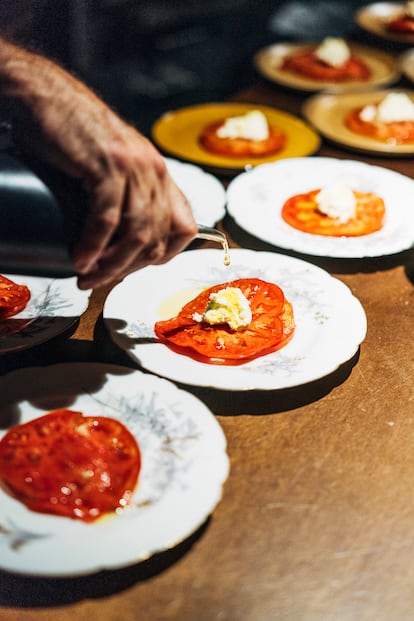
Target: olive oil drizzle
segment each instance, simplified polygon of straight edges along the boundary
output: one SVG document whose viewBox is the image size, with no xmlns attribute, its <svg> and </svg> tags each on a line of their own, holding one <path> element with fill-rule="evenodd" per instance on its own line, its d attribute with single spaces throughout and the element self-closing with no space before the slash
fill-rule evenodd
<svg viewBox="0 0 414 621">
<path fill-rule="evenodd" d="M 199 224 L 198 228 L 198 232 L 196 238 L 200 239 L 204 239 L 216 242 L 222 245 L 224 252 L 224 265 L 229 266 L 231 261 L 229 247 L 227 239 L 224 233 L 214 228 L 207 227 Z"/>
</svg>

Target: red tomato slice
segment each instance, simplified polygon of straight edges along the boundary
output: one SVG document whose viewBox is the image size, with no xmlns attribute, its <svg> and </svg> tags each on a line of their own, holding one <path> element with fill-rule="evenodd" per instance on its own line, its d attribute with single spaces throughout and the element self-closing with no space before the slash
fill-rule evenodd
<svg viewBox="0 0 414 621">
<path fill-rule="evenodd" d="M 53 411 L 33 420 L 10 429 L 0 442 L 0 478 L 11 493 L 33 511 L 60 515 L 89 522 L 105 513 L 112 512 L 126 504 L 137 482 L 141 461 L 139 448 L 134 437 L 121 422 L 105 417 L 88 417 L 79 412 L 63 409 Z"/>
<path fill-rule="evenodd" d="M 155 335 L 178 352 L 208 363 L 219 364 L 240 364 L 279 349 L 287 343 L 294 331 L 294 322 L 292 306 L 286 301 L 282 290 L 275 284 L 254 278 L 245 278 L 213 286 L 205 290 L 183 307 L 176 317 L 155 323 Z M 198 322 L 193 319 L 193 313 L 203 314 L 207 306 L 210 294 L 227 287 L 239 287 L 249 302 L 252 313 L 252 322 L 244 329 L 236 332 L 226 324 L 210 325 L 204 322 Z"/>
<path fill-rule="evenodd" d="M 360 115 L 362 108 L 357 108 L 350 111 L 345 118 L 344 122 L 347 128 L 356 133 L 368 136 L 385 143 L 396 144 L 409 144 L 414 142 L 414 122 L 409 120 L 405 121 L 380 122 L 376 121 L 364 121 Z"/>
<path fill-rule="evenodd" d="M 414 34 L 414 19 L 411 17 L 405 15 L 401 15 L 401 16 L 392 20 L 387 23 L 387 29 L 392 32 L 401 33 L 406 34 L 406 33 L 410 34 Z"/>
<path fill-rule="evenodd" d="M 11 280 L 0 274 L 0 319 L 8 318 L 17 314 L 23 310 L 29 301 L 31 296 L 29 288 L 26 286 L 17 284 Z"/>
<path fill-rule="evenodd" d="M 295 195 L 287 199 L 282 208 L 281 214 L 283 219 L 291 226 L 304 232 L 317 235 L 334 236 L 338 237 L 342 236 L 355 237 L 370 234 L 382 228 L 385 211 L 385 207 L 383 199 L 374 193 L 353 191 L 356 201 L 356 213 L 354 217 L 345 222 L 341 222 L 322 213 L 318 209 L 316 197 L 321 188 L 304 193 Z"/>
<path fill-rule="evenodd" d="M 217 131 L 224 123 L 226 119 L 222 119 L 206 126 L 203 131 L 200 137 L 200 144 L 207 150 L 218 155 L 226 157 L 264 157 L 280 151 L 284 147 L 287 137 L 286 133 L 281 129 L 275 126 L 269 125 L 269 134 L 268 138 L 261 140 L 255 140 L 243 138 L 222 138 L 217 135 Z"/>
<path fill-rule="evenodd" d="M 349 80 L 368 80 L 371 74 L 370 70 L 363 60 L 353 56 L 338 67 L 331 66 L 319 59 L 312 48 L 308 50 L 302 51 L 286 57 L 282 66 L 286 70 L 291 71 L 312 79 L 326 81 L 332 81 L 337 82 Z"/>
</svg>

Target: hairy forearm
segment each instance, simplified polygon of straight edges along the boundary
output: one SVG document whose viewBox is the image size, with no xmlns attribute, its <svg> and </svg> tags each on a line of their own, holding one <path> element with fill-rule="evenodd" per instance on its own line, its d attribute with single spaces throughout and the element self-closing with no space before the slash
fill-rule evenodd
<svg viewBox="0 0 414 621">
<path fill-rule="evenodd" d="M 69 87 L 78 93 L 78 97 L 83 95 L 90 98 L 92 94 L 89 88 L 82 82 L 56 63 L 46 57 L 18 46 L 1 37 L 0 38 L 0 104 L 11 108 L 15 103 L 29 108 L 38 107 L 41 103 L 49 100 L 52 94 L 55 99 L 58 91 L 56 87 L 61 86 L 62 99 Z M 100 101 L 96 96 L 96 102 Z"/>
<path fill-rule="evenodd" d="M 86 141 L 94 143 L 103 138 L 98 135 L 103 122 L 110 126 L 122 125 L 120 120 L 101 99 L 96 96 L 90 88 L 52 60 L 17 46 L 0 37 L 0 116 L 12 122 L 15 141 L 19 147 L 45 159 L 53 161 L 68 172 L 78 175 L 85 167 L 84 156 L 90 146 L 85 144 Z M 67 149 L 68 140 L 71 140 L 70 157 L 62 161 L 62 156 Z"/>
<path fill-rule="evenodd" d="M 7 112 L 10 117 L 18 117 L 35 107 L 40 107 L 42 99 L 47 98 L 49 89 L 49 82 L 52 78 L 50 69 L 53 64 L 46 59 L 19 47 L 5 40 L 0 37 L 0 105 L 2 110 Z"/>
</svg>

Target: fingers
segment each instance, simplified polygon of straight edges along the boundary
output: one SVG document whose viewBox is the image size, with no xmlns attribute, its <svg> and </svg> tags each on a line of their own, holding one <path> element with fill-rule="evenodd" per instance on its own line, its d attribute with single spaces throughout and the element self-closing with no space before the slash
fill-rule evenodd
<svg viewBox="0 0 414 621">
<path fill-rule="evenodd" d="M 191 207 L 187 199 L 171 178 L 170 181 L 170 198 L 174 207 L 171 211 L 171 220 L 167 246 L 163 256 L 157 263 L 164 263 L 168 261 L 174 256 L 186 248 L 195 237 L 197 233 L 198 228 L 195 222 Z"/>
<path fill-rule="evenodd" d="M 101 240 L 91 221 L 84 237 L 86 253 L 92 236 L 95 243 L 94 261 L 89 269 L 80 274 L 78 281 L 78 287 L 85 289 L 122 279 L 126 275 L 147 265 L 164 263 L 187 246 L 195 236 L 197 229 L 189 203 L 169 176 L 153 176 L 147 174 L 143 183 L 134 175 L 130 176 L 123 193 L 123 204 L 119 211 L 118 226 L 111 231 L 116 233 L 109 238 L 107 228 Z M 81 254 L 76 256 L 86 256 Z"/>
<path fill-rule="evenodd" d="M 74 250 L 72 259 L 75 268 L 80 274 L 91 272 L 97 264 L 105 251 L 118 227 L 121 218 L 125 192 L 125 181 L 120 177 L 106 179 L 92 190 L 90 198 L 90 210 L 86 219 L 80 239 Z"/>
</svg>

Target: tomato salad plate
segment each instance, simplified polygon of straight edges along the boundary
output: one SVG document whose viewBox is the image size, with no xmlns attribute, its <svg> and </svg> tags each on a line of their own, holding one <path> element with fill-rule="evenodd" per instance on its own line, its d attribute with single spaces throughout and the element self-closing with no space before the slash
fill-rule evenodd
<svg viewBox="0 0 414 621">
<path fill-rule="evenodd" d="M 2 274 L 0 278 L 0 307 L 2 295 L 1 282 L 4 277 L 17 285 L 27 289 L 30 296 L 22 310 L 10 316 L 0 318 L 0 354 L 30 348 L 53 338 L 70 328 L 87 308 L 90 292 L 78 290 L 76 277 L 60 279 L 53 279 L 20 275 Z"/>
<path fill-rule="evenodd" d="M 9 433 L 23 442 L 27 435 L 19 433 L 20 425 L 37 425 L 31 429 L 34 442 L 39 420 L 59 408 L 78 412 L 89 419 L 105 420 L 107 430 L 123 428 L 123 441 L 129 435 L 138 447 L 133 454 L 139 456 L 137 483 L 124 507 L 88 522 L 65 516 L 31 510 L 17 498 L 7 492 L 4 483 L 0 488 L 0 568 L 14 573 L 56 577 L 83 575 L 106 569 L 114 569 L 131 565 L 178 544 L 202 525 L 220 500 L 229 469 L 225 437 L 220 426 L 208 408 L 194 396 L 178 388 L 167 380 L 120 366 L 86 363 L 64 363 L 47 367 L 36 367 L 17 370 L 0 378 L 0 455 L 5 456 L 2 447 Z M 41 473 L 42 461 L 54 476 L 63 468 L 60 453 L 46 452 L 37 457 L 37 470 Z M 67 428 L 62 424 L 58 440 L 66 438 Z M 92 479 L 95 472 L 85 469 L 85 479 Z M 69 498 L 72 487 L 66 486 L 62 492 Z M 22 456 L 16 451 L 11 458 L 21 462 Z M 89 432 L 86 423 L 82 428 L 83 435 Z M 11 477 L 15 483 L 19 475 L 15 472 Z M 99 430 L 98 439 L 91 442 L 92 448 L 99 440 Z M 35 453 L 36 446 L 32 444 L 30 450 Z M 27 476 L 23 484 L 28 485 Z"/>
<path fill-rule="evenodd" d="M 200 249 L 182 253 L 163 266 L 150 266 L 128 276 L 110 292 L 104 307 L 104 320 L 113 340 L 141 366 L 154 373 L 185 384 L 237 391 L 281 389 L 306 383 L 329 374 L 352 357 L 365 337 L 366 319 L 361 305 L 344 284 L 319 268 L 301 260 L 273 253 L 236 249 L 230 250 L 231 262 L 229 266 L 224 265 L 222 251 L 214 249 Z M 193 300 L 207 288 L 224 283 L 239 281 L 245 282 L 250 279 L 254 283 L 258 280 L 281 289 L 293 312 L 295 328 L 292 337 L 278 350 L 239 364 L 227 365 L 213 364 L 179 353 L 155 336 L 154 327 L 156 323 L 174 317 L 184 305 Z M 256 335 L 249 335 L 248 347 L 256 344 Z M 258 325 L 258 334 L 262 337 L 267 335 L 266 329 Z"/>
<path fill-rule="evenodd" d="M 358 92 L 333 94 L 323 93 L 311 97 L 303 104 L 303 114 L 310 124 L 326 138 L 333 142 L 359 152 L 372 153 L 379 155 L 398 156 L 410 156 L 414 154 L 414 141 L 403 143 L 399 143 L 395 141 L 382 141 L 374 137 L 353 131 L 347 126 L 346 121 L 350 114 L 355 111 L 369 106 L 376 106 L 384 100 L 386 96 L 393 93 L 404 94 L 414 103 L 414 91 L 409 89 L 383 89 L 370 92 Z"/>
<path fill-rule="evenodd" d="M 375 2 L 362 7 L 355 12 L 355 21 L 360 27 L 368 32 L 386 40 L 408 45 L 414 45 L 414 20 L 411 28 L 411 32 L 408 30 L 396 30 L 390 28 L 391 22 L 404 15 L 406 4 L 405 2 Z"/>
<path fill-rule="evenodd" d="M 208 103 L 179 109 L 166 113 L 155 122 L 152 128 L 152 136 L 160 148 L 171 156 L 216 170 L 230 173 L 271 161 L 291 157 L 304 156 L 316 152 L 320 145 L 320 137 L 307 124 L 297 117 L 286 112 L 265 106 L 242 103 Z M 285 144 L 278 152 L 272 155 L 257 157 L 232 157 L 216 154 L 207 150 L 201 146 L 200 138 L 206 127 L 218 121 L 232 117 L 244 115 L 253 110 L 262 112 L 265 116 L 269 125 L 282 129 L 286 136 Z"/>
<path fill-rule="evenodd" d="M 257 70 L 268 80 L 294 89 L 308 91 L 340 91 L 361 90 L 365 88 L 370 88 L 389 85 L 398 80 L 400 73 L 398 64 L 393 56 L 380 50 L 350 42 L 348 42 L 349 48 L 353 56 L 361 59 L 367 67 L 370 73 L 369 79 L 363 80 L 350 79 L 341 81 L 325 80 L 311 78 L 286 70 L 283 66 L 285 59 L 291 55 L 315 48 L 319 42 L 296 43 L 287 42 L 270 45 L 257 51 L 254 57 L 254 64 Z"/>
<path fill-rule="evenodd" d="M 212 227 L 224 217 L 226 196 L 223 184 L 215 177 L 211 174 L 207 173 L 197 166 L 170 158 L 165 158 L 168 170 L 177 185 L 186 196 L 191 206 L 194 217 L 197 223 L 207 226 Z"/>
<path fill-rule="evenodd" d="M 341 160 L 333 158 L 314 157 L 310 158 L 297 158 L 262 166 L 242 174 L 235 178 L 228 187 L 227 210 L 239 226 L 257 238 L 275 246 L 309 255 L 336 258 L 351 258 L 376 257 L 399 253 L 412 247 L 414 240 L 414 180 L 389 169 L 352 160 Z M 282 218 L 282 209 L 286 201 L 296 195 L 333 185 L 343 185 L 360 192 L 373 194 L 381 198 L 385 207 L 385 215 L 382 228 L 374 233 L 351 237 L 343 236 L 337 237 L 306 233 L 291 226 Z"/>
</svg>

